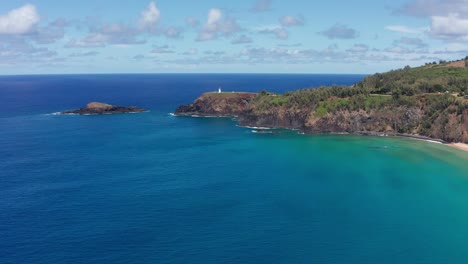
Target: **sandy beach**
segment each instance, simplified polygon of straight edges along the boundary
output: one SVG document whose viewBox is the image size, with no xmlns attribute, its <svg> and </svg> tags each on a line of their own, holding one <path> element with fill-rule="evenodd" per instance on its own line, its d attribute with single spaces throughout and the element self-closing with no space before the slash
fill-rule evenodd
<svg viewBox="0 0 468 264">
<path fill-rule="evenodd" d="M 460 143 L 452 143 L 448 145 L 465 151 L 468 151 L 468 144 Z"/>
</svg>

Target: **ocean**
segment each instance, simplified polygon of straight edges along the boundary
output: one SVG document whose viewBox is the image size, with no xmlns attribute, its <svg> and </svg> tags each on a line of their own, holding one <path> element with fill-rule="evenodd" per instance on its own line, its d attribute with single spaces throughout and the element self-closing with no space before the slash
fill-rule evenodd
<svg viewBox="0 0 468 264">
<path fill-rule="evenodd" d="M 92 75 L 0 76 L 0 263 L 42 264 L 63 263 L 317 263 L 335 264 L 374 263 L 425 264 L 468 263 L 466 239 L 468 235 L 468 153 L 439 144 L 403 138 L 326 135 L 301 135 L 294 131 L 280 131 L 272 134 L 254 133 L 253 129 L 239 127 L 230 118 L 188 118 L 169 115 L 180 105 L 190 103 L 202 93 L 222 87 L 224 91 L 261 91 L 283 92 L 304 88 L 336 84 L 351 85 L 361 80 L 363 75 Z M 82 107 L 93 100 L 118 105 L 133 105 L 149 109 L 148 113 L 98 116 L 59 116 L 51 113 Z"/>
</svg>

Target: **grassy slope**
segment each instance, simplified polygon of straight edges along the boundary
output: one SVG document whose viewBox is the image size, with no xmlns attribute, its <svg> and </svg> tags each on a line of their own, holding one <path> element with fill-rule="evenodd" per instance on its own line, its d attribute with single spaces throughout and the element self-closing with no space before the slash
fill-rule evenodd
<svg viewBox="0 0 468 264">
<path fill-rule="evenodd" d="M 383 93 L 400 92 L 404 94 L 411 95 L 419 93 L 431 93 L 444 92 L 463 93 L 468 94 L 468 68 L 464 67 L 450 67 L 450 64 L 440 64 L 436 65 L 427 65 L 421 67 L 397 70 L 382 74 L 376 74 L 368 77 L 358 84 L 360 87 L 368 89 L 376 93 Z"/>
</svg>

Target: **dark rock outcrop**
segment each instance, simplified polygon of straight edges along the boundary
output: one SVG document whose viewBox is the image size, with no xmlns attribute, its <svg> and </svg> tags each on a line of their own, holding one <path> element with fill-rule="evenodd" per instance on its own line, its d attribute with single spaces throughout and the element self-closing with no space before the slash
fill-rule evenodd
<svg viewBox="0 0 468 264">
<path fill-rule="evenodd" d="M 309 115 L 309 111 L 305 110 L 290 109 L 282 107 L 274 107 L 266 111 L 259 111 L 253 106 L 250 110 L 242 113 L 238 116 L 238 120 L 242 126 L 261 127 L 283 128 L 288 129 L 299 129 L 303 130 L 306 121 Z"/>
<path fill-rule="evenodd" d="M 250 102 L 257 96 L 253 93 L 206 93 L 201 96 L 193 103 L 189 105 L 182 106 L 177 109 L 175 113 L 176 115 L 185 116 L 199 115 L 204 116 L 237 116 L 247 111 L 249 107 Z"/>
<path fill-rule="evenodd" d="M 108 104 L 96 102 L 91 102 L 93 103 L 89 103 L 86 107 L 76 110 L 73 110 L 61 112 L 61 114 L 65 114 L 63 115 L 69 114 L 88 115 L 92 115 L 113 114 L 136 113 L 146 112 L 145 111 L 147 110 L 140 108 L 131 106 L 127 107 L 123 106 L 115 106 Z"/>
</svg>

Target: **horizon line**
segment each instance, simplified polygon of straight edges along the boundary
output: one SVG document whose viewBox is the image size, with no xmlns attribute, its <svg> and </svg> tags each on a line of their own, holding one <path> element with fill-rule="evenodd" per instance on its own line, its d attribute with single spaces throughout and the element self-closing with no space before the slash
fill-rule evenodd
<svg viewBox="0 0 468 264">
<path fill-rule="evenodd" d="M 241 72 L 237 73 L 233 72 L 234 73 L 211 73 L 207 72 L 199 73 L 179 73 L 175 72 L 163 73 L 127 73 L 121 72 L 123 73 L 39 73 L 17 74 L 0 74 L 0 77 L 19 76 L 56 76 L 79 75 L 373 75 L 370 73 L 245 73 Z"/>
</svg>

